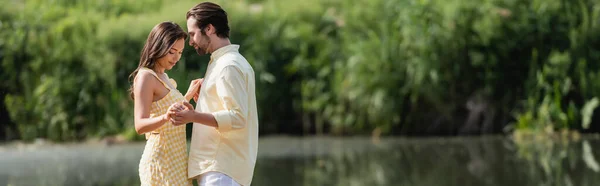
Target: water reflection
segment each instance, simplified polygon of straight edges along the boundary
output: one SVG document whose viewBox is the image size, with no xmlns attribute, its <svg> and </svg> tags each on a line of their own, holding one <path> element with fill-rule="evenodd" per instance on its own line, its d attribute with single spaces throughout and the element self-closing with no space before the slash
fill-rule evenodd
<svg viewBox="0 0 600 186">
<path fill-rule="evenodd" d="M 600 140 L 596 138 L 589 138 L 576 142 L 538 142 L 514 144 L 510 139 L 497 137 L 447 138 L 407 139 L 401 138 L 384 138 L 375 143 L 369 138 L 299 138 L 271 137 L 261 139 L 259 149 L 259 158 L 255 172 L 253 185 L 267 186 L 272 185 L 312 186 L 317 185 L 347 185 L 352 186 L 369 185 L 405 185 L 409 186 L 434 185 L 460 186 L 481 185 L 572 185 L 585 186 L 600 183 L 598 160 L 599 156 Z M 84 145 L 50 146 L 25 149 L 12 146 L 0 147 L 0 185 L 139 185 L 137 174 L 137 167 L 143 144 L 134 144 L 109 146 L 97 145 Z"/>
<path fill-rule="evenodd" d="M 114 185 L 139 185 L 139 180 L 137 177 L 137 164 L 139 160 L 140 153 L 143 147 L 138 144 L 133 144 L 114 146 L 99 145 L 84 145 L 50 146 L 46 145 L 18 147 L 14 146 L 0 148 L 0 185 L 15 186 L 34 186 L 83 185 L 105 186 Z"/>
<path fill-rule="evenodd" d="M 277 147 L 290 151 L 299 151 L 304 155 L 296 156 L 292 153 L 276 156 L 262 156 L 257 174 L 264 176 L 257 177 L 253 183 L 257 185 L 295 185 L 299 186 L 318 185 L 415 185 L 444 185 L 448 186 L 511 185 L 597 185 L 599 180 L 595 162 L 599 155 L 596 149 L 600 148 L 600 141 L 593 139 L 576 142 L 556 142 L 517 144 L 508 139 L 496 137 L 474 137 L 476 138 L 402 139 L 384 139 L 377 145 L 369 143 L 368 139 L 356 141 L 348 140 L 337 141 L 332 139 L 320 140 L 315 139 L 291 142 L 288 147 Z M 329 149 L 329 153 L 321 153 L 324 149 Z"/>
</svg>

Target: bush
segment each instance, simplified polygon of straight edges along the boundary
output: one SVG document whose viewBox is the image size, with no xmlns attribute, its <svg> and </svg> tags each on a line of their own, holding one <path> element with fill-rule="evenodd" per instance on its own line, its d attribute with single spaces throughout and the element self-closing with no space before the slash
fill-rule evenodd
<svg viewBox="0 0 600 186">
<path fill-rule="evenodd" d="M 256 71 L 261 134 L 287 133 L 296 134 L 328 133 L 333 134 L 367 134 L 374 133 L 409 135 L 446 135 L 478 133 L 498 133 L 509 127 L 528 130 L 568 128 L 575 129 L 594 128 L 595 97 L 600 93 L 600 83 L 597 83 L 600 57 L 598 37 L 600 4 L 589 0 L 562 1 L 558 0 L 511 1 L 507 0 L 450 1 L 430 0 L 373 0 L 283 1 L 266 0 L 262 1 L 217 1 L 229 12 L 232 42 L 241 45 L 241 51 Z M 193 1 L 170 2 L 155 0 L 142 3 L 137 1 L 10 1 L 0 9 L 0 59 L 2 63 L 0 92 L 7 112 L 10 118 L 1 118 L 6 130 L 17 132 L 22 139 L 47 138 L 60 141 L 125 134 L 132 139 L 143 139 L 133 132 L 132 102 L 127 95 L 129 73 L 137 66 L 140 51 L 151 28 L 160 21 L 173 20 L 185 28 L 184 12 L 199 2 Z M 179 90 L 186 90 L 190 80 L 203 76 L 208 56 L 199 57 L 187 46 L 181 61 L 169 75 L 179 81 Z"/>
</svg>

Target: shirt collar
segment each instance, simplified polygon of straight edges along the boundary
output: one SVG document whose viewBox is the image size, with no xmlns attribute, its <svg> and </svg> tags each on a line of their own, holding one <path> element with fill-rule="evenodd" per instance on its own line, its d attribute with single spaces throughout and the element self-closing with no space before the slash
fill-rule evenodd
<svg viewBox="0 0 600 186">
<path fill-rule="evenodd" d="M 210 61 L 212 62 L 217 59 L 224 55 L 225 54 L 231 52 L 239 52 L 239 47 L 241 46 L 234 44 L 229 44 L 231 45 L 224 46 L 216 50 L 212 53 L 210 57 Z"/>
</svg>

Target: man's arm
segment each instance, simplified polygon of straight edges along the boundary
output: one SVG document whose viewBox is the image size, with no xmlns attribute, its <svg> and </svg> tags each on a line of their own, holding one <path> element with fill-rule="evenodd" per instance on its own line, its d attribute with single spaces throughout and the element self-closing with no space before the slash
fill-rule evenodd
<svg viewBox="0 0 600 186">
<path fill-rule="evenodd" d="M 223 110 L 212 113 L 218 125 L 218 130 L 221 132 L 225 132 L 246 127 L 246 122 L 248 110 L 248 98 L 246 78 L 240 69 L 235 66 L 227 66 L 220 72 L 220 77 L 216 82 L 216 89 L 220 100 L 226 110 Z"/>
<path fill-rule="evenodd" d="M 194 111 L 194 113 L 192 117 L 192 122 L 200 123 L 205 125 L 213 127 L 218 128 L 218 125 L 217 121 L 212 114 L 208 113 L 202 113 Z"/>
<path fill-rule="evenodd" d="M 247 89 L 246 80 L 242 72 L 236 66 L 226 66 L 220 73 L 215 85 L 220 102 L 223 104 L 224 110 L 211 113 L 202 113 L 192 110 L 176 113 L 172 123 L 188 123 L 184 121 L 189 121 L 215 127 L 221 132 L 225 132 L 246 127 L 246 121 L 248 110 Z M 189 107 L 192 105 L 188 103 L 182 103 Z"/>
</svg>

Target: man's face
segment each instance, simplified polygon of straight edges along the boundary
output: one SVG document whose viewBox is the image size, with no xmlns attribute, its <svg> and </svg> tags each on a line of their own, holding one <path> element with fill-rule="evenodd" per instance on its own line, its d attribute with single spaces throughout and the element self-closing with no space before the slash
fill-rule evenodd
<svg viewBox="0 0 600 186">
<path fill-rule="evenodd" d="M 190 17 L 187 21 L 187 25 L 189 37 L 190 37 L 189 41 L 189 45 L 193 47 L 199 55 L 203 55 L 208 54 L 208 49 L 210 42 L 210 38 L 205 34 L 201 32 L 196 23 L 196 19 L 192 17 Z"/>
</svg>

